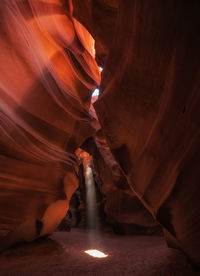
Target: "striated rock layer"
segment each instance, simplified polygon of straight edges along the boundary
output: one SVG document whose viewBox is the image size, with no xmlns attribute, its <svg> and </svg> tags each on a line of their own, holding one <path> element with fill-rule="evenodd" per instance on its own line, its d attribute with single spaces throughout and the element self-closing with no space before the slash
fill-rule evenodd
<svg viewBox="0 0 200 276">
<path fill-rule="evenodd" d="M 75 150 L 89 137 L 100 134 L 101 130 L 89 111 L 90 103 L 90 91 L 100 84 L 100 73 L 95 60 L 94 41 L 89 32 L 95 38 L 96 56 L 97 63 L 104 67 L 100 89 L 101 95 L 94 105 L 102 128 L 102 137 L 106 137 L 106 143 L 123 173 L 129 186 L 145 207 L 163 227 L 169 244 L 181 248 L 195 263 L 200 264 L 200 244 L 199 231 L 200 227 L 199 188 L 198 190 L 200 153 L 199 132 L 200 104 L 200 41 L 199 0 L 170 0 L 166 1 L 122 0 L 47 0 L 40 1 L 2 0 L 0 7 L 0 142 L 0 223 L 1 234 L 5 237 L 1 240 L 1 250 L 20 240 L 30 240 L 53 232 L 67 211 L 70 198 L 77 186 Z M 102 144 L 96 144 L 106 165 Z M 108 200 L 106 210 L 113 216 L 115 215 Z M 108 174 L 112 177 L 113 166 L 109 161 Z M 116 201 L 121 200 L 120 190 L 115 197 Z M 114 183 L 118 182 L 121 176 L 115 176 Z M 93 162 L 100 166 L 100 159 Z"/>
<path fill-rule="evenodd" d="M 200 142 L 199 138 L 200 120 L 200 54 L 199 50 L 200 44 L 199 34 L 200 30 L 200 23 L 199 19 L 200 5 L 199 1 L 147 1 L 135 0 L 126 1 L 120 0 L 116 25 L 114 29 L 113 43 L 110 47 L 110 52 L 105 65 L 100 89 L 102 94 L 95 104 L 95 108 L 109 145 L 113 154 L 123 170 L 131 187 L 145 206 L 164 227 L 169 244 L 181 248 L 195 263 L 200 264 L 200 240 L 199 235 L 200 219 L 199 196 L 200 198 L 199 182 Z"/>
<path fill-rule="evenodd" d="M 168 242 L 172 246 L 181 248 L 194 261 L 200 265 L 200 244 L 199 240 L 200 218 L 199 198 L 200 192 L 198 188 L 199 176 L 198 166 L 200 157 L 199 127 L 200 73 L 200 56 L 199 52 L 200 40 L 199 36 L 200 28 L 199 14 L 200 10 L 200 5 L 199 1 L 176 0 L 162 1 L 157 0 L 151 1 L 132 0 L 128 1 L 103 1 L 93 0 L 82 3 L 83 9 L 90 10 L 90 16 L 83 18 L 81 9 L 77 7 L 76 16 L 86 26 L 92 25 L 89 28 L 96 40 L 96 45 L 100 44 L 104 46 L 97 53 L 97 60 L 103 60 L 104 69 L 100 88 L 101 96 L 95 104 L 97 115 L 112 153 L 124 172 L 130 186 L 144 205 L 161 224 L 165 230 Z M 105 37 L 99 35 L 100 31 L 95 29 L 95 14 L 99 14 L 98 25 L 102 27 L 102 33 L 105 26 L 104 11 L 111 7 L 118 10 L 112 16 L 107 34 L 105 31 Z M 104 48 L 108 54 L 106 58 L 101 59 L 104 52 Z"/>
<path fill-rule="evenodd" d="M 160 227 L 153 218 L 130 188 L 124 175 L 120 167 L 111 153 L 105 139 L 98 137 L 101 135 L 96 135 L 95 139 L 89 139 L 81 146 L 85 149 L 89 151 L 93 158 L 93 162 L 95 178 L 97 185 L 97 190 L 99 190 L 102 198 L 100 203 L 103 214 L 100 211 L 100 214 L 104 219 L 113 229 L 116 234 L 149 234 L 158 233 Z"/>
<path fill-rule="evenodd" d="M 22 240 L 29 240 L 52 233 L 66 213 L 71 196 L 79 184 L 75 173 L 76 159 L 74 152 L 76 148 L 80 146 L 87 137 L 93 135 L 94 130 L 91 124 L 93 119 L 88 113 L 91 91 L 100 81 L 100 73 L 94 57 L 94 40 L 85 28 L 72 17 L 73 6 L 69 3 L 65 5 L 60 0 L 38 1 L 30 0 L 26 1 L 18 0 L 6 1 L 2 0 L 0 7 L 0 100 L 0 169 L 0 232 L 3 237 L 0 243 L 0 250 L 4 249 L 16 242 Z"/>
</svg>

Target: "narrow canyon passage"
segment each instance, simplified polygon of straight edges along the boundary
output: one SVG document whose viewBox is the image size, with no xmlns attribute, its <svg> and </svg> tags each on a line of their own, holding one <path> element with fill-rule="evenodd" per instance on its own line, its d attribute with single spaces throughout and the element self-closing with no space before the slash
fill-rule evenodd
<svg viewBox="0 0 200 276">
<path fill-rule="evenodd" d="M 11 0 L 0 0 L 0 275 L 92 275 L 181 276 L 200 275 L 200 169 L 200 0 Z"/>
</svg>

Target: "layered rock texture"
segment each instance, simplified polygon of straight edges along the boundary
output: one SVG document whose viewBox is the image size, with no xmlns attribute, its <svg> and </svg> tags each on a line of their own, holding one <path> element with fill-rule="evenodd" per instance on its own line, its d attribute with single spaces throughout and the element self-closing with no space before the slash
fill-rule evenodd
<svg viewBox="0 0 200 276">
<path fill-rule="evenodd" d="M 102 182 L 102 191 L 107 197 L 105 212 L 114 220 L 125 221 L 124 215 L 135 210 L 142 210 L 149 227 L 152 217 L 161 224 L 165 232 L 168 243 L 183 250 L 195 263 L 200 264 L 200 244 L 199 231 L 200 227 L 199 182 L 200 142 L 199 138 L 200 66 L 200 23 L 199 19 L 200 2 L 196 0 L 145 1 L 141 0 L 81 0 L 65 1 L 57 0 L 29 1 L 15 0 L 10 1 L 2 0 L 0 8 L 1 25 L 0 30 L 0 96 L 1 104 L 0 125 L 1 129 L 0 142 L 0 205 L 0 227 L 4 236 L 1 245 L 2 249 L 19 240 L 31 240 L 39 236 L 52 233 L 66 213 L 70 197 L 77 187 L 75 150 L 85 142 L 87 149 L 93 156 L 94 164 Z M 90 91 L 100 84 L 100 97 L 94 104 L 97 116 L 90 109 Z M 120 205 L 116 205 L 119 209 L 112 208 L 119 201 L 126 203 L 128 210 Z M 99 69 L 96 62 L 104 68 L 101 83 Z M 93 141 L 93 146 L 85 141 L 90 137 Z M 142 215 L 134 218 L 137 224 Z M 94 51 L 94 42 L 95 38 L 96 58 Z"/>
<path fill-rule="evenodd" d="M 86 6 L 90 2 L 91 11 L 89 19 L 82 16 L 82 11 L 77 8 L 77 16 L 86 26 L 91 22 L 93 35 L 98 43 L 99 33 L 94 27 L 94 13 L 102 14 L 103 19 L 99 16 L 98 24 L 103 26 L 105 9 L 118 9 L 114 25 L 110 24 L 110 31 L 106 38 L 101 37 L 100 41 L 109 52 L 105 61 L 103 74 L 100 88 L 101 94 L 99 99 L 95 104 L 97 115 L 112 153 L 123 171 L 130 186 L 144 205 L 161 224 L 165 230 L 169 244 L 181 248 L 196 263 L 200 262 L 199 238 L 200 216 L 199 200 L 200 194 L 199 187 L 199 135 L 200 65 L 199 40 L 200 24 L 199 17 L 200 5 L 199 1 L 147 1 L 134 0 L 126 1 L 108 1 L 84 1 Z M 97 53 L 101 59 L 102 51 Z"/>
<path fill-rule="evenodd" d="M 1 26 L 0 31 L 0 86 L 0 126 L 1 130 L 0 139 L 0 225 L 1 233 L 4 237 L 1 241 L 0 249 L 3 249 L 20 240 L 29 240 L 52 233 L 66 213 L 71 196 L 78 186 L 78 180 L 75 173 L 76 159 L 74 152 L 83 142 L 86 138 L 96 133 L 91 124 L 93 119 L 88 113 L 91 91 L 100 81 L 100 72 L 94 57 L 94 40 L 84 27 L 72 17 L 72 5 L 66 5 L 61 1 L 31 1 L 2 1 L 0 9 Z"/>
</svg>

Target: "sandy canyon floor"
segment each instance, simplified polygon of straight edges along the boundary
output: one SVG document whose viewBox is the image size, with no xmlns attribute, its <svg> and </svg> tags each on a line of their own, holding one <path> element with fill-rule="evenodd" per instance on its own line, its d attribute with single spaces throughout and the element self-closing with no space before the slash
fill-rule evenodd
<svg viewBox="0 0 200 276">
<path fill-rule="evenodd" d="M 120 236 L 108 233 L 100 233 L 92 231 L 88 231 L 81 229 L 72 229 L 72 232 L 56 232 L 49 238 L 36 241 L 32 243 L 23 244 L 9 250 L 0 255 L 0 275 L 7 276 L 5 275 L 21 276 L 32 275 L 89 275 L 93 276 L 98 275 L 112 275 L 116 275 L 155 276 L 156 275 L 164 276 L 168 275 L 183 276 L 200 275 L 200 271 L 198 271 L 188 263 L 184 255 L 177 250 L 168 248 L 163 237 L 159 236 Z M 84 251 L 90 249 L 97 249 L 109 255 L 105 258 L 99 259 L 87 255 Z"/>
</svg>

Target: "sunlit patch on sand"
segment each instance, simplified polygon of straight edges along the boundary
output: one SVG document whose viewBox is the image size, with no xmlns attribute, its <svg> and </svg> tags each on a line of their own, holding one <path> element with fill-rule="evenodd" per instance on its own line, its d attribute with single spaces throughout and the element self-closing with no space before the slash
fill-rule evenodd
<svg viewBox="0 0 200 276">
<path fill-rule="evenodd" d="M 89 250 L 83 251 L 86 253 L 90 255 L 91 256 L 98 258 L 104 258 L 108 256 L 109 255 L 105 254 L 102 252 L 98 250 L 92 249 L 93 250 Z"/>
</svg>

